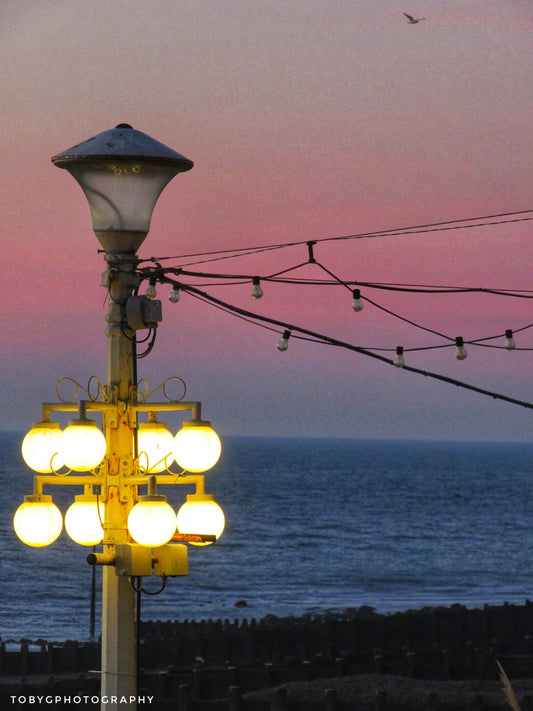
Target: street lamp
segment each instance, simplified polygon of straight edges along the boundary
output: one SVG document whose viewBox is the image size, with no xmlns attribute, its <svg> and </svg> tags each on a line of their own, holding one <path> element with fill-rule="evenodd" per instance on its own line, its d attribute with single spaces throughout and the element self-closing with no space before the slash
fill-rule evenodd
<svg viewBox="0 0 533 711">
<path fill-rule="evenodd" d="M 26 544 L 33 547 L 42 547 L 53 543 L 61 533 L 63 522 L 61 512 L 53 502 L 51 495 L 27 495 L 23 504 L 17 509 L 14 519 L 14 528 L 19 538 Z"/>
<path fill-rule="evenodd" d="M 193 162 L 143 133 L 123 123 L 53 157 L 53 164 L 70 172 L 81 187 L 89 203 L 94 231 L 103 249 L 106 267 L 101 284 L 108 290 L 109 302 L 106 318 L 107 354 L 107 378 L 104 386 L 92 375 L 87 389 L 67 378 L 57 384 L 58 402 L 42 404 L 42 421 L 34 424 L 21 445 L 24 460 L 37 474 L 34 478 L 34 491 L 16 511 L 14 525 L 17 535 L 28 545 L 38 547 L 50 544 L 60 535 L 63 519 L 51 496 L 43 494 L 43 486 L 64 485 L 84 487 L 66 513 L 64 526 L 72 539 L 82 545 L 102 544 L 102 552 L 89 554 L 88 562 L 103 565 L 101 686 L 105 709 L 136 709 L 137 675 L 134 578 L 154 573 L 162 576 L 187 574 L 186 542 L 203 544 L 218 539 L 224 527 L 221 509 L 204 491 L 204 474 L 220 457 L 220 440 L 207 421 L 201 419 L 200 403 L 167 396 L 166 381 L 151 392 L 141 393 L 136 374 L 136 331 L 156 328 L 161 319 L 161 302 L 137 294 L 141 281 L 136 253 L 150 229 L 151 216 L 159 195 L 173 177 L 192 168 Z M 158 485 L 193 484 L 197 503 L 210 503 L 218 524 L 193 522 L 179 528 L 176 513 L 156 489 Z M 191 412 L 192 418 L 183 422 L 180 432 L 174 437 L 156 417 L 160 412 Z M 61 397 L 60 386 L 66 380 L 76 385 L 74 398 Z M 78 413 L 62 432 L 60 422 L 50 419 L 68 413 Z M 162 388 L 165 400 L 153 402 L 152 395 Z M 171 471 L 176 462 L 182 471 Z M 140 488 L 147 486 L 147 494 L 140 494 Z M 87 395 L 78 401 L 80 390 Z"/>
<path fill-rule="evenodd" d="M 88 201 L 95 233 L 106 253 L 135 253 L 144 240 L 149 230 L 153 210 L 160 194 L 173 177 L 192 168 L 193 162 L 145 134 L 133 129 L 129 124 L 120 124 L 115 128 L 101 133 L 53 157 L 52 161 L 58 167 L 68 170 L 80 185 Z"/>
<path fill-rule="evenodd" d="M 140 423 L 137 434 L 138 452 L 146 457 L 146 468 L 149 473 L 157 473 L 166 470 L 173 458 L 173 452 L 174 438 L 167 428 L 165 424 L 157 421 L 154 419 L 147 422 Z"/>
<path fill-rule="evenodd" d="M 106 453 L 106 442 L 104 434 L 97 426 L 96 420 L 88 419 L 85 415 L 85 404 L 82 400 L 79 407 L 80 413 L 78 419 L 70 420 L 59 441 L 59 454 L 65 466 L 72 470 L 80 472 L 89 471 L 96 468 L 102 461 Z"/>
<path fill-rule="evenodd" d="M 26 435 L 22 444 L 22 451 L 23 459 L 30 468 L 41 473 L 51 473 L 55 470 L 59 469 L 63 466 L 63 462 L 60 457 L 59 452 L 59 442 L 61 438 L 62 431 L 58 422 L 39 422 L 33 424 L 32 428 Z"/>
<path fill-rule="evenodd" d="M 213 496 L 198 491 L 194 494 L 188 495 L 186 503 L 182 505 L 177 515 L 177 528 L 179 532 L 183 534 L 196 535 L 197 539 L 190 541 L 194 545 L 207 545 L 218 539 L 223 531 L 225 525 L 225 521 L 223 512 L 219 505 L 215 502 Z M 211 539 L 208 538 L 210 533 Z"/>
<path fill-rule="evenodd" d="M 132 536 L 137 543 L 147 546 L 155 547 L 167 544 L 176 532 L 176 515 L 172 508 L 167 502 L 165 496 L 156 494 L 156 477 L 151 475 L 148 486 L 148 494 L 138 497 L 138 502 L 131 510 L 128 517 L 128 527 Z"/>
<path fill-rule="evenodd" d="M 104 535 L 103 524 L 105 516 L 105 506 L 103 502 L 99 500 L 99 497 L 92 493 L 85 493 L 76 496 L 74 502 L 67 511 L 65 517 L 65 528 L 70 538 L 80 545 L 94 546 L 101 543 Z"/>
<path fill-rule="evenodd" d="M 209 421 L 185 421 L 182 428 L 177 434 L 174 440 L 174 456 L 177 463 L 186 470 L 193 472 L 203 472 L 213 467 L 219 459 L 221 452 L 221 445 L 219 437 L 211 427 Z"/>
</svg>

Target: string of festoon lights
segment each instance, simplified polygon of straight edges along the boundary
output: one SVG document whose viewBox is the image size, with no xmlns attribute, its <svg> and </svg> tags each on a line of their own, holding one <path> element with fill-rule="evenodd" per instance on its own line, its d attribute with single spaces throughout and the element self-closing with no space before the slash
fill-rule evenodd
<svg viewBox="0 0 533 711">
<path fill-rule="evenodd" d="M 510 298 L 533 299 L 533 290 L 472 287 L 468 286 L 374 282 L 342 279 L 317 258 L 318 246 L 326 242 L 384 237 L 400 237 L 476 227 L 483 228 L 499 225 L 533 220 L 533 210 L 521 211 L 386 230 L 318 239 L 166 257 L 153 257 L 141 260 L 142 266 L 138 267 L 141 282 L 149 282 L 144 295 L 154 299 L 157 294 L 157 283 L 170 286 L 169 301 L 176 304 L 184 293 L 223 312 L 279 334 L 277 349 L 282 352 L 288 350 L 291 338 L 345 349 L 404 370 L 527 408 L 533 408 L 532 403 L 478 387 L 448 376 L 409 365 L 405 360 L 408 352 L 453 348 L 456 359 L 460 361 L 467 359 L 469 346 L 513 350 L 533 350 L 532 348 L 516 346 L 515 334 L 533 328 L 533 322 L 512 329 L 507 327 L 500 332 L 473 339 L 443 333 L 420 323 L 386 307 L 370 296 L 373 291 L 420 294 L 424 297 L 441 294 L 484 294 Z M 348 291 L 350 308 L 358 314 L 366 305 L 381 311 L 413 328 L 436 336 L 439 340 L 433 344 L 407 347 L 403 345 L 363 347 L 279 318 L 264 315 L 222 299 L 205 290 L 211 287 L 246 286 L 253 300 L 261 300 L 269 284 L 281 284 L 292 287 L 304 286 L 318 288 L 339 287 Z M 187 268 L 199 264 L 252 256 L 265 252 L 289 249 L 305 249 L 305 259 L 273 273 L 261 274 L 254 272 L 207 272 Z M 319 277 L 298 277 L 295 272 L 312 264 L 320 273 Z M 154 346 L 156 330 L 145 338 L 149 346 L 137 357 L 144 357 Z M 170 261 L 179 262 L 176 266 L 162 264 Z"/>
</svg>

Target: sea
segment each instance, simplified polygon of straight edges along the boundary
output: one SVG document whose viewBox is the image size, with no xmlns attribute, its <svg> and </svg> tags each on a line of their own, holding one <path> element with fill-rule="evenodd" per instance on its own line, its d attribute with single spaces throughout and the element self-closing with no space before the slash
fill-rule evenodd
<svg viewBox="0 0 533 711">
<path fill-rule="evenodd" d="M 228 437 L 223 439 L 223 455 L 215 468 L 206 474 L 206 488 L 225 511 L 226 527 L 221 539 L 211 546 L 189 548 L 189 576 L 170 578 L 161 594 L 142 595 L 141 614 L 142 620 L 260 619 L 270 614 L 281 617 L 342 611 L 367 605 L 380 613 L 458 604 L 471 608 L 508 603 L 523 604 L 533 594 L 533 444 L 429 441 L 399 441 Z M 20 449 L 23 433 L 1 432 L 0 437 L 0 561 L 0 635 L 3 642 L 85 640 L 99 634 L 101 609 L 101 571 L 86 564 L 89 549 L 73 543 L 64 532 L 52 546 L 38 549 L 23 545 L 13 532 L 13 515 L 26 494 L 32 493 L 33 473 L 23 464 Z M 47 487 L 64 514 L 77 491 L 71 487 Z M 169 503 L 178 508 L 187 492 L 185 486 L 166 487 Z M 143 578 L 143 587 L 154 594 L 161 588 L 159 577 Z M 96 610 L 91 614 L 91 596 Z"/>
</svg>

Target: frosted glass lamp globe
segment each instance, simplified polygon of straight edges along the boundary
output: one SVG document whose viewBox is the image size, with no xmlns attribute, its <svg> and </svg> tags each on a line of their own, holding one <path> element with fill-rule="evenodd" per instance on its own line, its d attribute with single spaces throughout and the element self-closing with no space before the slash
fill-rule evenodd
<svg viewBox="0 0 533 711">
<path fill-rule="evenodd" d="M 176 530 L 176 515 L 173 509 L 166 501 L 166 497 L 157 495 L 139 496 L 139 501 L 131 510 L 128 517 L 128 529 L 133 539 L 140 545 L 151 547 L 156 547 L 166 544 L 173 536 Z"/>
<path fill-rule="evenodd" d="M 193 162 L 145 134 L 132 128 L 129 124 L 120 124 L 114 128 L 103 132 L 54 156 L 51 161 L 58 167 L 68 170 L 82 188 L 90 208 L 95 233 L 106 252 L 136 252 L 149 230 L 153 210 L 161 192 L 173 177 L 192 168 Z"/>
<path fill-rule="evenodd" d="M 97 500 L 96 495 L 86 494 L 75 496 L 75 502 L 70 506 L 65 515 L 65 528 L 70 538 L 80 545 L 92 546 L 101 542 L 103 537 L 104 532 L 101 523 L 104 519 L 105 509 L 103 502 Z"/>
<path fill-rule="evenodd" d="M 158 422 L 146 422 L 139 425 L 137 437 L 138 451 L 141 465 L 146 465 L 147 472 L 151 473 L 158 473 L 167 469 L 173 461 L 174 437 L 166 428 L 165 424 Z"/>
<path fill-rule="evenodd" d="M 225 518 L 222 509 L 214 500 L 213 496 L 205 494 L 193 494 L 187 496 L 187 500 L 178 511 L 177 518 L 177 531 L 182 534 L 203 535 L 215 536 L 215 540 L 218 540 L 224 529 L 225 523 Z M 194 545 L 208 545 L 214 541 L 194 542 L 190 543 Z"/>
<path fill-rule="evenodd" d="M 174 441 L 174 457 L 178 465 L 184 470 L 196 473 L 205 471 L 213 467 L 219 459 L 221 452 L 221 443 L 218 436 L 207 421 L 188 421 L 183 423 L 182 429 L 176 435 Z"/>
<path fill-rule="evenodd" d="M 21 447 L 23 459 L 30 468 L 40 473 L 51 473 L 60 469 L 63 465 L 63 461 L 59 453 L 59 445 L 62 433 L 59 423 L 55 422 L 41 422 L 32 424 L 32 428 L 25 436 Z"/>
<path fill-rule="evenodd" d="M 106 442 L 104 434 L 97 426 L 95 420 L 83 419 L 71 420 L 67 428 L 62 433 L 59 452 L 66 467 L 75 471 L 89 471 L 101 464 L 106 452 Z"/>
<path fill-rule="evenodd" d="M 34 547 L 43 547 L 49 545 L 55 541 L 61 533 L 63 521 L 61 512 L 53 502 L 51 496 L 42 495 L 40 496 L 26 496 L 24 502 L 17 510 L 14 517 L 14 528 L 18 538 L 27 545 Z"/>
</svg>

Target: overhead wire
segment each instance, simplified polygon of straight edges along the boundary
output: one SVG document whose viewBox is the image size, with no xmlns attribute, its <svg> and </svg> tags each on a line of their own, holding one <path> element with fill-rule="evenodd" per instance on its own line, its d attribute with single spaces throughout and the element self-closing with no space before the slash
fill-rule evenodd
<svg viewBox="0 0 533 711">
<path fill-rule="evenodd" d="M 283 321 L 252 312 L 219 299 L 191 285 L 179 284 L 180 288 L 189 293 L 201 297 L 205 301 L 222 308 L 227 312 L 246 318 L 253 322 L 259 322 L 269 324 L 300 335 L 316 341 L 355 352 L 389 365 L 394 365 L 394 361 L 373 351 L 293 324 L 289 324 Z M 488 396 L 492 398 L 529 409 L 533 409 L 533 403 L 515 398 L 467 383 L 451 377 L 412 366 L 404 365 L 401 370 L 419 375 L 453 385 L 457 387 Z"/>
<path fill-rule="evenodd" d="M 533 209 L 528 209 L 468 218 L 463 218 L 382 230 L 319 238 L 314 239 L 316 243 L 363 239 L 391 236 L 402 236 L 471 228 L 493 226 L 533 220 L 533 215 L 527 217 L 523 216 L 533 214 Z M 247 256 L 268 251 L 278 250 L 307 244 L 309 239 L 266 245 L 189 253 L 173 256 L 151 257 L 139 261 L 144 262 L 160 262 L 175 259 L 190 259 L 198 257 L 211 257 L 211 258 L 186 265 L 186 266 L 237 257 Z M 479 222 L 483 220 L 491 220 L 491 222 Z"/>
<path fill-rule="evenodd" d="M 187 276 L 201 280 L 210 279 L 212 283 L 204 283 L 204 286 L 230 286 L 241 285 L 251 282 L 256 277 L 262 281 L 280 284 L 308 286 L 335 286 L 342 285 L 350 289 L 358 287 L 403 293 L 440 294 L 447 294 L 476 293 L 519 298 L 533 299 L 533 290 L 521 289 L 444 285 L 416 284 L 377 282 L 354 280 L 343 280 L 335 276 L 320 263 L 314 262 L 333 277 L 329 280 L 324 279 L 300 278 L 284 279 L 279 276 L 311 264 L 305 261 L 271 274 L 262 275 L 255 272 L 251 272 L 243 274 L 193 271 L 180 268 L 166 267 L 164 273 L 173 273 L 177 276 Z M 155 272 L 149 267 L 140 269 L 145 279 Z M 156 268 L 155 273 L 162 271 Z"/>
<path fill-rule="evenodd" d="M 417 347 L 373 348 L 359 346 L 277 319 L 255 313 L 213 296 L 204 290 L 206 286 L 236 286 L 248 283 L 272 282 L 278 284 L 316 286 L 341 286 L 349 290 L 359 299 L 361 288 L 395 292 L 419 293 L 424 295 L 477 293 L 489 295 L 532 299 L 533 291 L 524 289 L 502 289 L 445 285 L 415 284 L 343 280 L 314 257 L 314 246 L 319 243 L 384 236 L 394 236 L 489 226 L 531 220 L 532 209 L 436 223 L 372 232 L 254 247 L 198 253 L 173 257 L 154 257 L 140 261 L 154 265 L 137 268 L 141 279 L 151 279 L 172 284 L 174 289 L 185 292 L 197 299 L 233 316 L 272 331 L 282 329 L 284 346 L 278 345 L 279 350 L 286 350 L 289 337 L 347 349 L 390 365 L 399 364 L 381 353 L 431 350 L 466 344 L 488 348 L 509 349 L 508 345 L 497 345 L 489 342 L 533 327 L 533 323 L 499 334 L 468 340 L 447 335 L 403 316 L 364 295 L 364 302 L 403 322 L 444 339 L 447 343 Z M 187 264 L 174 267 L 161 265 L 163 261 L 200 257 L 211 257 L 204 262 L 252 255 L 256 253 L 305 245 L 309 251 L 307 260 L 266 275 L 205 272 L 186 269 Z M 533 404 L 463 382 L 441 374 L 406 365 L 402 360 L 401 369 L 527 408 L 533 408 Z M 322 270 L 330 278 L 326 279 L 294 277 L 293 272 L 311 264 Z M 184 282 L 184 278 L 198 280 L 204 288 Z M 518 348 L 512 343 L 512 350 L 533 350 L 529 348 Z"/>
</svg>

